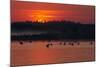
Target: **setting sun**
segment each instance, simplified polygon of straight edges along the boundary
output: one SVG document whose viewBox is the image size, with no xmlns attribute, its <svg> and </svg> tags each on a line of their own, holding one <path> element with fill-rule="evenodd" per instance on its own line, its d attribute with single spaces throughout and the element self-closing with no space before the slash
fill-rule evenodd
<svg viewBox="0 0 100 67">
<path fill-rule="evenodd" d="M 34 10 L 30 16 L 31 20 L 40 22 L 41 23 L 45 23 L 45 22 L 50 20 L 51 19 L 55 17 L 52 15 L 50 15 L 51 11 L 43 10 L 36 10 L 35 12 Z"/>
<path fill-rule="evenodd" d="M 36 21 L 40 22 L 44 23 L 46 19 L 44 15 L 38 15 L 34 18 L 37 18 L 34 20 L 38 20 Z"/>
<path fill-rule="evenodd" d="M 44 22 L 49 20 L 50 16 L 51 17 L 53 16 L 44 15 L 40 14 L 42 15 L 31 15 L 32 19 L 33 20 L 37 21 L 41 23 L 45 23 Z"/>
</svg>

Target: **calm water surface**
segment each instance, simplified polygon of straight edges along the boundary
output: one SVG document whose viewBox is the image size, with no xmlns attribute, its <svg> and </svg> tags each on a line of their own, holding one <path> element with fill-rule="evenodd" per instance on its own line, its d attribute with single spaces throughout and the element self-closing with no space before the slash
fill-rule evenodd
<svg viewBox="0 0 100 67">
<path fill-rule="evenodd" d="M 34 41 L 30 42 L 26 41 L 27 42 L 23 41 L 22 44 L 20 42 L 16 41 L 15 41 L 11 43 L 11 64 L 14 65 L 31 65 L 44 64 L 59 63 L 71 62 L 86 61 L 94 61 L 95 59 L 95 48 L 94 44 L 95 45 L 94 41 L 90 42 L 92 41 L 79 41 L 78 40 L 79 44 L 77 42 L 73 42 L 73 45 L 70 45 L 71 41 L 65 42 L 67 41 L 54 41 L 50 42 L 46 41 Z M 51 43 L 53 44 L 48 46 L 50 47 L 47 47 L 48 44 L 51 44 Z"/>
</svg>

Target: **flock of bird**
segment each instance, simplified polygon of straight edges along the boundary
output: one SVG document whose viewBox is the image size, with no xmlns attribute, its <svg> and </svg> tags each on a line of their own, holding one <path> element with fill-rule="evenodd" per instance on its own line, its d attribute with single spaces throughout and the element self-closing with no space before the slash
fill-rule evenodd
<svg viewBox="0 0 100 67">
<path fill-rule="evenodd" d="M 68 45 L 74 46 L 74 43 L 77 43 L 78 46 L 80 43 L 81 42 L 69 42 Z M 55 44 L 51 43 L 49 44 L 47 44 L 46 47 L 48 48 L 53 45 Z M 68 43 L 64 42 L 60 42 L 59 45 L 64 45 L 64 46 Z"/>
<path fill-rule="evenodd" d="M 80 45 L 80 42 L 76 41 L 72 41 L 74 42 L 69 42 L 68 45 L 74 46 L 75 44 Z M 48 49 L 49 47 L 55 45 L 51 42 L 53 41 L 49 41 L 48 45 L 47 43 L 46 46 Z M 65 42 L 59 42 L 59 45 L 64 45 L 64 46 L 68 44 Z M 24 44 L 23 41 L 18 42 L 22 45 Z M 91 45 L 94 43 L 91 41 L 90 44 Z M 31 39 L 29 42 L 32 43 Z"/>
</svg>

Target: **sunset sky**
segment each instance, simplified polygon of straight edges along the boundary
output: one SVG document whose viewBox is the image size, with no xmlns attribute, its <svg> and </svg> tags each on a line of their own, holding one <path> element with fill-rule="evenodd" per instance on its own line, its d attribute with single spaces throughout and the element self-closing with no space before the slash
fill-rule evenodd
<svg viewBox="0 0 100 67">
<path fill-rule="evenodd" d="M 90 24 L 95 22 L 95 7 L 93 6 L 87 6 L 83 5 L 85 6 L 77 5 L 73 5 L 63 4 L 51 3 L 53 4 L 49 3 L 35 2 L 31 2 L 17 1 L 13 1 L 11 7 L 11 18 L 12 22 L 17 21 L 43 21 L 41 22 L 45 21 L 60 20 L 67 20 L 74 21 L 78 21 L 82 23 L 90 23 Z"/>
</svg>

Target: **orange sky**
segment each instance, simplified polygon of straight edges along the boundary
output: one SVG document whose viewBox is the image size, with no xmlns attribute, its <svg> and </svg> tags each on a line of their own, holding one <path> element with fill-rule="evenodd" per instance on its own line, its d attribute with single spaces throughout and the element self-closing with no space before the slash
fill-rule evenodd
<svg viewBox="0 0 100 67">
<path fill-rule="evenodd" d="M 75 5 L 59 4 L 51 3 L 53 4 L 49 3 L 33 2 L 29 2 L 17 1 L 13 1 L 11 7 L 12 8 L 11 11 L 12 21 L 37 21 L 35 20 L 40 21 L 44 21 L 59 20 L 65 20 L 78 21 L 84 23 L 94 23 L 95 21 L 95 7 L 93 6 L 87 6 Z"/>
</svg>

